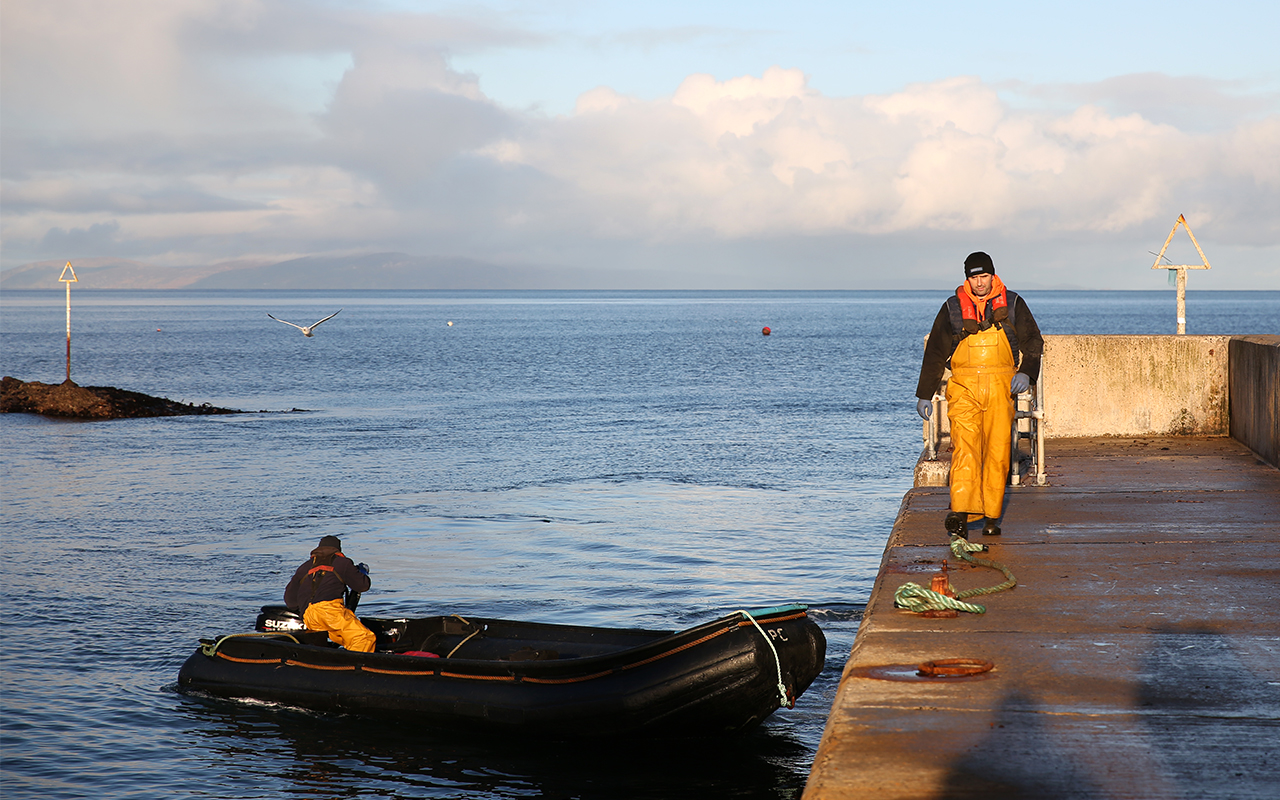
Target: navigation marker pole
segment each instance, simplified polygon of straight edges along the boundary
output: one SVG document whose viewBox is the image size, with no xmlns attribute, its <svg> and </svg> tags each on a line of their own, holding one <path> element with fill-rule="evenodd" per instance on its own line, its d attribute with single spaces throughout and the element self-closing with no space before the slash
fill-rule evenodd
<svg viewBox="0 0 1280 800">
<path fill-rule="evenodd" d="M 68 261 L 58 281 L 66 283 L 66 382 L 71 383 L 71 284 L 78 281 L 71 263 Z"/>
<path fill-rule="evenodd" d="M 1186 313 L 1185 309 L 1186 269 L 1211 269 L 1209 263 L 1183 215 L 1180 214 L 1157 257 L 1152 269 L 1165 269 L 1169 270 L 1171 277 L 1176 269 L 1177 289 L 1177 334 L 1185 334 Z M 1202 263 L 1198 265 L 1161 265 L 1164 254 L 1180 225 L 1184 226 L 1201 259 Z"/>
</svg>

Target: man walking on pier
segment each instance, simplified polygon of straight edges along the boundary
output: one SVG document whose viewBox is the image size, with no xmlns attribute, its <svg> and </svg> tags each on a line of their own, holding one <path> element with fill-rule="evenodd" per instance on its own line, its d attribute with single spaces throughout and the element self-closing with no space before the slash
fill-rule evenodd
<svg viewBox="0 0 1280 800">
<path fill-rule="evenodd" d="M 1026 391 L 1037 381 L 1043 349 L 1042 335 L 1023 298 L 1006 288 L 996 273 L 991 257 L 983 252 L 973 252 L 964 260 L 965 281 L 941 307 L 934 321 L 925 350 L 917 388 L 917 412 L 927 420 L 932 412 L 932 399 L 939 388 L 946 367 L 952 371 L 946 392 L 953 450 L 950 474 L 950 509 L 944 525 L 950 534 L 967 538 L 968 522 L 984 519 L 983 534 L 999 536 L 1004 493 L 1010 467 L 1012 423 L 1015 411 L 1015 395 Z"/>
</svg>

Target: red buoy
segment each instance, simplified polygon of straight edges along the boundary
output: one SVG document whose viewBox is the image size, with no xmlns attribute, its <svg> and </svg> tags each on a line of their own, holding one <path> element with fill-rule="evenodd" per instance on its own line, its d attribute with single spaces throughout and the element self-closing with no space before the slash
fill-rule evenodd
<svg viewBox="0 0 1280 800">
<path fill-rule="evenodd" d="M 771 333 L 771 329 L 767 326 L 762 328 L 762 334 L 765 336 L 769 336 Z"/>
</svg>

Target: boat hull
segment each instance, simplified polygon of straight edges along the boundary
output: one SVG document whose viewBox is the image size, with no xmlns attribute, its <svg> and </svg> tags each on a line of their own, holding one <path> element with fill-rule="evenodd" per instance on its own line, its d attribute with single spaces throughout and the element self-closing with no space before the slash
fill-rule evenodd
<svg viewBox="0 0 1280 800">
<path fill-rule="evenodd" d="M 363 619 L 379 636 L 379 652 L 354 653 L 316 641 L 317 634 L 269 632 L 208 642 L 189 657 L 179 673 L 179 689 L 227 698 L 250 698 L 304 708 L 394 718 L 432 726 L 461 726 L 563 736 L 677 734 L 697 735 L 749 729 L 800 695 L 823 669 L 826 637 L 800 606 L 787 606 L 744 615 L 738 613 L 680 632 L 578 627 L 482 619 L 428 618 L 413 620 Z M 407 654 L 439 651 L 439 658 Z"/>
</svg>

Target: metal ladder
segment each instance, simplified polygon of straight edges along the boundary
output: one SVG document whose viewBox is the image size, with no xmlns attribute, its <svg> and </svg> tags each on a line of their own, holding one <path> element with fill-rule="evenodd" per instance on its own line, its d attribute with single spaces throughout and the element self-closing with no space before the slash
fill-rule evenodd
<svg viewBox="0 0 1280 800">
<path fill-rule="evenodd" d="M 1021 454 L 1019 446 L 1022 440 L 1030 440 L 1031 462 L 1027 478 L 1039 486 L 1047 485 L 1044 461 L 1044 438 L 1043 421 L 1045 416 L 1043 406 L 1044 378 L 1042 373 L 1037 384 L 1028 391 L 1017 396 L 1012 426 L 1009 486 L 1024 486 L 1020 468 Z M 945 395 L 948 375 L 944 375 L 939 391 L 932 397 L 933 412 L 928 419 L 923 421 L 923 435 L 927 460 L 936 461 L 943 436 L 941 419 L 946 412 Z"/>
<path fill-rule="evenodd" d="M 1029 440 L 1031 460 L 1030 468 L 1027 476 L 1030 481 L 1034 476 L 1034 484 L 1040 486 L 1047 485 L 1044 463 L 1044 432 L 1043 428 L 1044 412 L 1042 398 L 1044 386 L 1042 374 L 1037 385 L 1032 387 L 1030 391 L 1018 395 L 1015 402 L 1015 415 L 1012 426 L 1009 486 L 1022 486 L 1022 479 L 1020 467 L 1020 442 L 1024 439 Z"/>
</svg>

